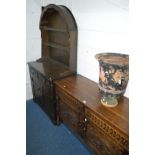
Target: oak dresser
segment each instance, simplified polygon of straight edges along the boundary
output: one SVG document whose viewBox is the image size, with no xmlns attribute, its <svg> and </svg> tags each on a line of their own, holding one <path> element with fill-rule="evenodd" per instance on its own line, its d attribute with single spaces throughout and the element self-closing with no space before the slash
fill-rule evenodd
<svg viewBox="0 0 155 155">
<path fill-rule="evenodd" d="M 66 7 L 61 5 L 50 4 L 42 8 L 42 12 L 40 18 L 40 23 L 39 25 L 41 33 L 41 40 L 42 44 L 41 49 L 41 58 L 34 61 L 28 63 L 29 67 L 31 82 L 33 97 L 34 101 L 45 111 L 54 124 L 56 124 L 56 115 L 55 92 L 53 84 L 54 80 L 62 78 L 66 76 L 76 74 L 77 56 L 77 25 L 75 20 L 70 10 Z"/>
</svg>

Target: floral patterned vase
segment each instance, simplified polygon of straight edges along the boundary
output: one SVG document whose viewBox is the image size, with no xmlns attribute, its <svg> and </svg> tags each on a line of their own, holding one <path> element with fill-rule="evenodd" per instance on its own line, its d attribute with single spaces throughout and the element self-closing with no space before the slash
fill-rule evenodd
<svg viewBox="0 0 155 155">
<path fill-rule="evenodd" d="M 118 103 L 117 98 L 121 96 L 125 93 L 129 78 L 129 55 L 117 53 L 98 53 L 100 54 L 96 54 L 95 57 L 99 62 L 99 66 L 100 70 L 99 75 L 99 81 L 98 85 L 100 90 L 103 95 L 101 99 L 101 103 L 106 106 L 109 107 L 115 107 Z"/>
</svg>

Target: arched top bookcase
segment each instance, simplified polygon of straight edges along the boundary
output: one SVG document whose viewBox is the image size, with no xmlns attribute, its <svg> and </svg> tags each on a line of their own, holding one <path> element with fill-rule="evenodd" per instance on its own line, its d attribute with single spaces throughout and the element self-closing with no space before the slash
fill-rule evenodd
<svg viewBox="0 0 155 155">
<path fill-rule="evenodd" d="M 40 26 L 42 42 L 42 58 L 38 61 L 43 61 L 51 59 L 55 60 L 67 66 L 72 70 L 76 70 L 77 62 L 77 25 L 75 20 L 74 17 L 71 12 L 67 7 L 60 5 L 51 4 L 42 8 L 42 13 L 40 19 Z"/>
<path fill-rule="evenodd" d="M 51 4 L 41 8 L 42 12 L 40 16 L 40 21 L 39 26 L 41 33 L 41 39 L 42 45 L 41 54 L 41 58 L 34 61 L 28 63 L 29 67 L 31 83 L 32 90 L 33 96 L 34 101 L 43 109 L 55 125 L 57 122 L 56 99 L 54 81 L 62 78 L 68 76 L 75 75 L 77 70 L 77 26 L 74 18 L 71 12 L 67 7 L 59 5 Z"/>
</svg>

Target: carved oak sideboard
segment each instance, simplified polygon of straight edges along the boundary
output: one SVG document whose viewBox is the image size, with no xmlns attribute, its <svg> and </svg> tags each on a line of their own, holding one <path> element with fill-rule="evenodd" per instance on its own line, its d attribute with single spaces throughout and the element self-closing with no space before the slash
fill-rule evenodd
<svg viewBox="0 0 155 155">
<path fill-rule="evenodd" d="M 99 91 L 98 87 L 96 83 L 80 75 L 72 76 L 56 81 L 55 82 L 56 95 L 57 107 L 57 122 L 60 123 L 62 122 L 67 125 L 70 129 L 72 131 L 85 143 L 90 147 L 95 154 L 100 155 L 125 155 L 129 154 L 129 120 L 128 122 L 129 116 L 129 99 L 125 97 L 121 97 L 118 101 L 120 102 L 116 107 L 112 108 L 108 108 L 103 106 L 100 102 L 101 95 Z"/>
<path fill-rule="evenodd" d="M 29 67 L 33 97 L 34 101 L 42 108 L 53 122 L 56 123 L 56 113 L 55 96 L 55 92 L 53 84 L 53 80 L 62 78 L 66 76 L 76 74 L 77 58 L 77 25 L 75 20 L 71 12 L 66 6 L 50 4 L 42 8 L 42 12 L 40 18 L 41 41 L 42 41 L 41 54 L 41 58 L 35 61 L 28 63 Z"/>
</svg>

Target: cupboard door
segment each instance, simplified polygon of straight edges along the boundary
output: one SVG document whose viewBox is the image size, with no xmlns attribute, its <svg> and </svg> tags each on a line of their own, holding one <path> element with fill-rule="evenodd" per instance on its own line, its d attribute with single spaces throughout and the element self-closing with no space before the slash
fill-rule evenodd
<svg viewBox="0 0 155 155">
<path fill-rule="evenodd" d="M 43 88 L 43 95 L 49 97 L 51 97 L 52 99 L 53 95 L 53 86 L 50 81 L 46 80 L 45 80 L 42 86 Z"/>
<path fill-rule="evenodd" d="M 85 140 L 88 145 L 94 150 L 97 155 L 125 155 L 125 151 L 118 145 L 111 140 L 107 135 L 94 125 L 93 125 L 90 121 L 87 125 L 86 135 Z"/>
</svg>

